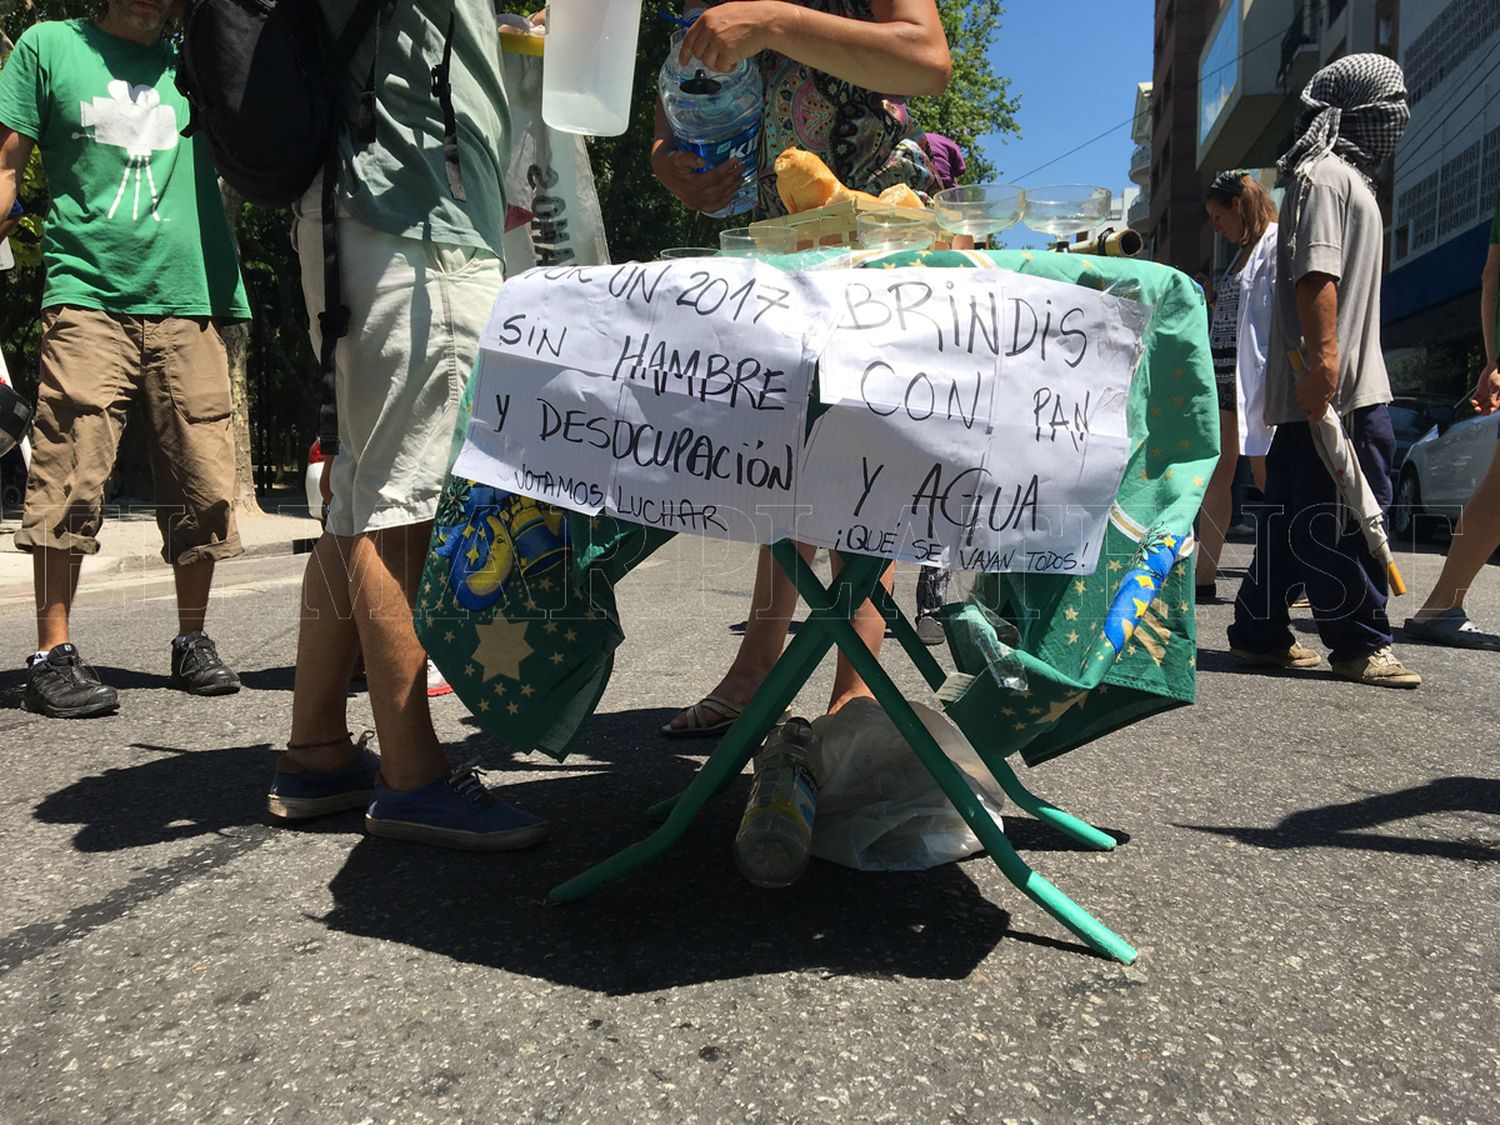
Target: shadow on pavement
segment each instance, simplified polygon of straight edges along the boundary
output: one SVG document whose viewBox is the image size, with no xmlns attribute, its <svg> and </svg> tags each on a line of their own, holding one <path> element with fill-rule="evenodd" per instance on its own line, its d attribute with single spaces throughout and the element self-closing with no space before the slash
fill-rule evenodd
<svg viewBox="0 0 1500 1125">
<path fill-rule="evenodd" d="M 322 921 L 340 932 L 402 943 L 441 955 L 611 995 L 633 994 L 716 980 L 817 968 L 843 974 L 963 980 L 1005 938 L 1050 943 L 1052 939 L 1009 933 L 1009 913 L 986 900 L 960 864 L 918 873 L 859 873 L 815 860 L 793 890 L 764 892 L 746 883 L 733 866 L 731 844 L 745 796 L 746 780 L 708 805 L 678 843 L 660 859 L 575 905 L 550 905 L 549 890 L 649 833 L 646 807 L 686 786 L 699 762 L 681 753 L 706 754 L 712 745 L 662 741 L 655 731 L 673 712 L 651 708 L 596 716 L 580 741 L 577 758 L 539 767 L 548 777 L 504 786 L 505 798 L 552 821 L 554 835 L 545 845 L 528 852 L 493 855 L 462 854 L 368 838 L 358 843 L 329 887 L 336 904 Z M 498 769 L 493 740 L 477 734 L 471 744 L 490 743 L 481 764 Z M 533 772 L 539 768 L 531 758 L 508 767 Z M 1058 947 L 1088 954 L 1083 946 L 1057 942 Z"/>
<path fill-rule="evenodd" d="M 1082 945 L 1009 930 L 1010 914 L 987 900 L 961 864 L 915 873 L 859 873 L 815 860 L 793 891 L 768 893 L 748 885 L 734 868 L 730 849 L 748 781 L 713 802 L 665 857 L 576 905 L 554 906 L 545 901 L 549 890 L 647 834 L 646 806 L 683 788 L 696 770 L 712 743 L 669 743 L 656 735 L 669 708 L 597 715 L 567 763 L 519 755 L 478 729 L 450 754 L 527 780 L 502 784 L 505 797 L 553 822 L 554 839 L 533 851 L 485 856 L 361 837 L 329 886 L 336 904 L 322 921 L 331 928 L 607 994 L 643 993 L 695 982 L 819 968 L 831 973 L 963 980 L 1005 937 L 1091 955 Z M 46 797 L 34 811 L 42 823 L 79 825 L 73 843 L 82 852 L 106 852 L 207 836 L 238 826 L 265 823 L 264 791 L 277 754 L 268 744 L 205 751 L 137 744 L 157 758 L 82 779 Z M 1017 844 L 1055 849 L 1071 846 L 1044 826 L 1016 817 Z M 312 832 L 359 832 L 358 812 L 313 822 Z"/>
<path fill-rule="evenodd" d="M 82 852 L 106 852 L 192 838 L 219 832 L 230 827 L 259 823 L 264 819 L 265 790 L 277 755 L 268 744 L 216 750 L 198 750 L 135 744 L 135 748 L 163 755 L 143 764 L 115 769 L 81 779 L 43 799 L 33 814 L 43 823 L 80 825 L 73 842 Z"/>
<path fill-rule="evenodd" d="M 1384 834 L 1361 830 L 1418 816 L 1449 812 L 1500 814 L 1500 780 L 1466 777 L 1436 779 L 1424 785 L 1388 794 L 1380 794 L 1345 803 L 1298 811 L 1287 816 L 1272 828 L 1192 825 L 1178 825 L 1198 831 L 1228 836 L 1247 844 L 1270 849 L 1336 847 L 1475 862 L 1500 862 L 1500 826 L 1492 840 L 1446 840 Z"/>
<path fill-rule="evenodd" d="M 292 692 L 294 685 L 295 665 L 286 665 L 259 669 L 238 670 L 243 687 L 248 690 L 261 691 L 277 691 Z M 363 680 L 359 680 L 359 686 L 363 691 Z"/>
</svg>

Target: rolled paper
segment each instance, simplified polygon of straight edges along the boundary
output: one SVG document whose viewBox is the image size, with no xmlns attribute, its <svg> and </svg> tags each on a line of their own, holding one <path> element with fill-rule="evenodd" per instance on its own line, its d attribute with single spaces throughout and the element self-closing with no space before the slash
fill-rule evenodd
<svg viewBox="0 0 1500 1125">
<path fill-rule="evenodd" d="M 1143 247 L 1143 240 L 1138 233 L 1127 228 L 1122 230 L 1109 230 L 1095 238 L 1090 238 L 1080 242 L 1068 243 L 1061 247 L 1068 253 L 1087 254 L 1098 256 L 1134 258 L 1140 253 Z"/>
</svg>

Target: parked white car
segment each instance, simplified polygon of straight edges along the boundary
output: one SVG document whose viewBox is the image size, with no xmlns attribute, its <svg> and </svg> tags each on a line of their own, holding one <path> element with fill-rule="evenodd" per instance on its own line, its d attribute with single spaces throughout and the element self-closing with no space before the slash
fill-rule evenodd
<svg viewBox="0 0 1500 1125">
<path fill-rule="evenodd" d="M 1406 544 L 1424 536 L 1441 520 L 1456 523 L 1459 514 L 1490 465 L 1495 453 L 1500 416 L 1478 416 L 1465 400 L 1453 408 L 1429 408 L 1428 415 L 1434 425 L 1411 446 L 1399 471 L 1395 498 L 1390 514 L 1392 535 Z"/>
</svg>

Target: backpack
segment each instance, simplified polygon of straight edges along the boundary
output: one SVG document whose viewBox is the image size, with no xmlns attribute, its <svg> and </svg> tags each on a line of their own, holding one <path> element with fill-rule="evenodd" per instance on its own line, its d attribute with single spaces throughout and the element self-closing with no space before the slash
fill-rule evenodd
<svg viewBox="0 0 1500 1125">
<path fill-rule="evenodd" d="M 251 204 L 285 207 L 300 198 L 323 170 L 324 311 L 320 314 L 322 399 L 318 434 L 329 457 L 338 450 L 334 358 L 337 341 L 347 333 L 350 312 L 342 302 L 335 223 L 341 84 L 352 81 L 348 70 L 356 49 L 374 27 L 378 52 L 382 26 L 399 0 L 357 0 L 346 25 L 334 37 L 325 26 L 317 0 L 185 0 L 176 84 L 192 110 L 184 137 L 201 132 L 222 178 Z M 449 76 L 454 23 L 451 14 L 442 60 L 433 70 L 433 94 L 440 100 L 445 124 L 444 150 L 450 190 L 455 199 L 464 199 Z M 375 137 L 376 64 L 374 59 L 359 94 L 355 143 L 370 143 Z"/>
<path fill-rule="evenodd" d="M 301 197 L 325 163 L 338 135 L 338 80 L 378 15 L 383 0 L 360 0 L 336 41 L 325 33 L 317 0 L 188 0 L 184 12 L 177 84 L 193 111 L 184 137 L 201 131 L 223 179 L 250 203 L 283 207 Z"/>
</svg>

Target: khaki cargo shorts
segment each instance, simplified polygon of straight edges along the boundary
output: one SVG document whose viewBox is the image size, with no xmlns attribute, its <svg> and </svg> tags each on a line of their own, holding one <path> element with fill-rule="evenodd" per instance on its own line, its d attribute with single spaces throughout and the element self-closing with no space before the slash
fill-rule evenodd
<svg viewBox="0 0 1500 1125">
<path fill-rule="evenodd" d="M 38 394 L 25 508 L 15 543 L 18 549 L 53 548 L 90 554 L 98 551 L 97 535 L 103 522 L 103 496 L 131 405 L 139 403 L 151 432 L 150 448 L 157 518 L 163 541 L 162 559 L 177 566 L 242 554 L 232 504 L 235 492 L 235 455 L 226 349 L 218 329 L 209 318 L 120 315 L 72 306 L 54 306 L 43 311 Z"/>
</svg>

